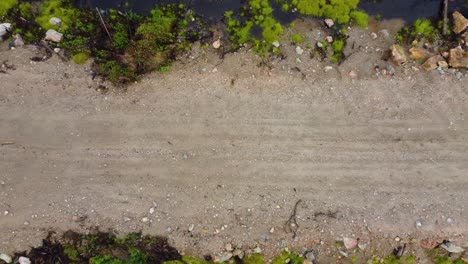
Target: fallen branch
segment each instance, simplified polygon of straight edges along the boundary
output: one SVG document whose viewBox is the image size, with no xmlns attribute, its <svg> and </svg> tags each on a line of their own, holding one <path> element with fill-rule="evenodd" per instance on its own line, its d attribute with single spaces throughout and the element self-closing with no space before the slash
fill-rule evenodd
<svg viewBox="0 0 468 264">
<path fill-rule="evenodd" d="M 14 142 L 1 142 L 0 144 L 1 146 L 8 145 L 13 145 L 16 143 Z"/>
<path fill-rule="evenodd" d="M 44 47 L 50 52 L 52 53 L 50 54 L 55 54 L 61 58 L 61 60 L 65 62 L 69 60 L 68 59 L 62 55 L 58 53 L 56 53 L 53 49 L 49 47 L 46 41 L 42 40 L 41 40 L 40 44 Z M 47 59 L 49 58 L 51 57 L 47 57 Z"/>
<path fill-rule="evenodd" d="M 293 233 L 293 239 L 295 239 L 297 235 L 297 230 L 299 229 L 299 225 L 298 225 L 296 216 L 297 212 L 297 208 L 298 206 L 302 201 L 300 198 L 295 204 L 293 211 L 291 215 L 284 225 L 285 231 L 289 233 Z"/>
<path fill-rule="evenodd" d="M 104 20 L 103 19 L 101 15 L 100 9 L 97 7 L 96 6 L 96 10 L 100 19 L 101 23 L 105 30 L 111 42 L 113 41 L 112 37 L 106 25 Z"/>
</svg>

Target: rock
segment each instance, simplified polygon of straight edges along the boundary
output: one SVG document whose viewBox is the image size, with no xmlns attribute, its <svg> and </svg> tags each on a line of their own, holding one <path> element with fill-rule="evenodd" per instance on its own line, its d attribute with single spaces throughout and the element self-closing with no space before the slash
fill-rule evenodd
<svg viewBox="0 0 468 264">
<path fill-rule="evenodd" d="M 51 19 L 50 17 L 49 23 L 57 27 L 60 27 L 62 23 L 62 20 L 61 19 L 56 17 L 52 17 Z"/>
<path fill-rule="evenodd" d="M 279 41 L 275 41 L 271 44 L 275 47 L 279 47 L 280 45 Z"/>
<path fill-rule="evenodd" d="M 343 240 L 344 245 L 347 250 L 350 250 L 356 248 L 358 245 L 358 240 L 353 238 L 344 237 Z"/>
<path fill-rule="evenodd" d="M 297 55 L 302 55 L 304 50 L 299 46 L 297 46 L 295 50 Z"/>
<path fill-rule="evenodd" d="M 438 61 L 438 67 L 440 67 L 442 69 L 448 69 L 449 67 L 448 63 L 444 60 L 440 60 L 442 61 Z"/>
<path fill-rule="evenodd" d="M 423 224 L 421 220 L 416 220 L 415 222 L 415 226 L 417 229 L 421 228 Z"/>
<path fill-rule="evenodd" d="M 228 253 L 224 253 L 220 255 L 219 256 L 216 262 L 225 262 L 231 259 L 233 255 L 232 253 L 226 252 Z"/>
<path fill-rule="evenodd" d="M 465 18 L 462 14 L 457 11 L 456 11 L 452 14 L 454 22 L 453 32 L 457 34 L 458 34 L 464 31 L 468 26 L 468 19 Z"/>
<path fill-rule="evenodd" d="M 150 215 L 151 214 L 154 214 L 155 210 L 154 206 L 153 208 L 152 206 L 149 210 Z"/>
<path fill-rule="evenodd" d="M 373 40 L 374 38 L 374 40 L 378 38 L 378 35 L 375 33 L 373 31 L 370 35 Z"/>
<path fill-rule="evenodd" d="M 449 56 L 449 52 L 444 52 L 440 55 L 442 55 L 442 58 L 443 56 L 446 60 Z"/>
<path fill-rule="evenodd" d="M 225 250 L 229 252 L 233 251 L 233 247 L 231 243 L 227 243 L 226 245 L 225 243 Z"/>
<path fill-rule="evenodd" d="M 7 263 L 11 263 L 12 261 L 12 259 L 9 255 L 5 254 L 1 253 L 3 254 L 0 254 L 0 260 L 2 260 Z"/>
<path fill-rule="evenodd" d="M 439 55 L 435 55 L 426 60 L 426 62 L 422 65 L 423 67 L 426 71 L 430 71 L 436 69 L 437 69 L 439 61 L 444 61 L 444 59 L 443 57 Z"/>
<path fill-rule="evenodd" d="M 262 253 L 262 249 L 258 246 L 254 249 L 254 253 Z"/>
<path fill-rule="evenodd" d="M 194 229 L 195 225 L 193 224 L 191 224 L 188 229 L 189 232 L 192 232 Z"/>
<path fill-rule="evenodd" d="M 315 260 L 315 254 L 312 252 L 308 252 L 306 255 L 306 259 L 312 262 Z"/>
<path fill-rule="evenodd" d="M 389 75 L 391 75 L 395 74 L 395 69 L 392 65 L 388 64 L 386 67 L 386 71 L 387 71 Z"/>
<path fill-rule="evenodd" d="M 463 50 L 460 46 L 457 47 L 453 49 L 450 49 L 449 54 L 449 58 L 448 63 L 451 67 L 456 68 L 463 68 L 467 69 L 468 67 L 468 53 Z"/>
<path fill-rule="evenodd" d="M 11 31 L 11 23 L 1 23 L 0 26 L 0 38 L 4 36 L 9 32 Z"/>
<path fill-rule="evenodd" d="M 144 223 L 149 222 L 149 218 L 148 217 L 144 217 L 140 220 Z"/>
<path fill-rule="evenodd" d="M 390 38 L 390 34 L 388 30 L 386 29 L 382 29 L 384 30 L 380 30 L 379 33 L 383 38 L 388 39 Z"/>
<path fill-rule="evenodd" d="M 327 35 L 326 40 L 328 43 L 332 43 L 333 41 L 333 37 L 332 36 L 328 36 Z"/>
<path fill-rule="evenodd" d="M 46 33 L 45 41 L 46 40 L 52 41 L 58 43 L 63 41 L 63 34 L 56 31 L 57 30 L 49 29 Z"/>
<path fill-rule="evenodd" d="M 19 34 L 15 34 L 13 38 L 12 45 L 12 46 L 17 47 L 25 46 L 24 45 L 25 43 L 24 42 L 21 35 Z"/>
<path fill-rule="evenodd" d="M 9 212 L 8 210 L 5 210 L 3 214 L 6 216 L 10 213 Z"/>
<path fill-rule="evenodd" d="M 411 58 L 415 60 L 422 60 L 426 58 L 425 53 L 425 51 L 423 49 L 415 47 L 413 47 L 409 49 L 410 57 Z"/>
<path fill-rule="evenodd" d="M 54 52 L 57 53 L 58 53 L 62 50 L 59 48 L 54 48 Z"/>
<path fill-rule="evenodd" d="M 357 78 L 357 73 L 353 70 L 351 70 L 348 74 L 350 78 L 354 79 Z"/>
<path fill-rule="evenodd" d="M 221 45 L 221 40 L 219 39 L 215 41 L 214 41 L 212 45 L 214 47 L 212 48 L 219 49 Z"/>
<path fill-rule="evenodd" d="M 318 48 L 323 48 L 323 43 L 321 42 L 317 42 L 317 44 L 316 44 Z"/>
<path fill-rule="evenodd" d="M 324 69 L 325 72 L 327 72 L 334 69 L 333 68 L 332 66 L 325 66 Z"/>
<path fill-rule="evenodd" d="M 401 239 L 398 235 L 397 238 L 396 236 L 394 240 L 397 242 L 400 242 L 401 240 Z"/>
<path fill-rule="evenodd" d="M 465 251 L 462 247 L 457 246 L 452 243 L 447 241 L 448 242 L 445 242 L 441 245 L 439 246 L 441 247 L 448 251 L 448 252 L 458 254 L 456 253 L 461 253 Z"/>
<path fill-rule="evenodd" d="M 363 251 L 368 247 L 368 243 L 358 243 L 358 248 Z"/>
<path fill-rule="evenodd" d="M 455 222 L 454 219 L 449 217 L 449 218 L 446 219 L 446 222 L 449 224 L 453 224 Z"/>
<path fill-rule="evenodd" d="M 123 217 L 123 221 L 126 222 L 128 222 L 132 220 L 130 217 Z"/>
<path fill-rule="evenodd" d="M 324 21 L 325 25 L 329 28 L 333 27 L 334 23 L 335 22 L 331 19 L 325 19 Z"/>
<path fill-rule="evenodd" d="M 272 227 L 269 232 L 272 234 L 275 232 L 275 228 L 273 227 Z"/>
<path fill-rule="evenodd" d="M 398 65 L 402 65 L 406 63 L 407 62 L 407 58 L 404 50 L 403 47 L 397 44 L 395 44 L 391 46 L 391 58 L 394 63 Z"/>
<path fill-rule="evenodd" d="M 19 256 L 18 263 L 21 264 L 31 264 L 31 260 L 29 258 L 21 256 L 20 258 Z"/>
<path fill-rule="evenodd" d="M 183 158 L 184 160 L 188 160 L 189 156 L 187 153 L 183 153 Z"/>
<path fill-rule="evenodd" d="M 240 249 L 236 249 L 232 252 L 233 256 L 240 256 L 238 255 L 242 254 L 242 251 Z"/>
</svg>

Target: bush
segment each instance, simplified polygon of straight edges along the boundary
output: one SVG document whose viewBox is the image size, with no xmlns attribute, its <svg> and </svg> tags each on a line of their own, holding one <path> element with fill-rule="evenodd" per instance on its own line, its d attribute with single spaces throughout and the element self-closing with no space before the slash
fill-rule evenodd
<svg viewBox="0 0 468 264">
<path fill-rule="evenodd" d="M 368 14 L 362 11 L 352 11 L 350 14 L 350 16 L 355 24 L 363 28 L 367 28 L 368 24 L 368 18 L 369 18 Z"/>
<path fill-rule="evenodd" d="M 0 3 L 0 17 L 1 17 L 7 14 L 10 9 L 17 5 L 18 1 L 19 0 L 1 0 Z"/>
<path fill-rule="evenodd" d="M 65 0 L 45 0 L 40 6 L 40 10 L 39 15 L 36 19 L 36 21 L 42 28 L 46 30 L 51 29 L 60 29 L 56 26 L 52 25 L 49 21 L 52 17 L 59 17 L 62 21 L 60 28 L 61 31 L 66 31 L 68 28 L 81 19 L 81 13 L 79 9 L 73 7 L 69 1 Z"/>
</svg>

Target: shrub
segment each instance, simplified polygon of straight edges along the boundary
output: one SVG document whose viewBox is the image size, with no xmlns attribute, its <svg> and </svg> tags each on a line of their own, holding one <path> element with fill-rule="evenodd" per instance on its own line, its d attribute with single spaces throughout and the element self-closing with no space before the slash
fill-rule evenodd
<svg viewBox="0 0 468 264">
<path fill-rule="evenodd" d="M 89 57 L 88 54 L 84 53 L 79 53 L 72 56 L 72 61 L 76 63 L 77 64 L 82 65 L 86 62 Z"/>
<path fill-rule="evenodd" d="M 429 38 L 433 37 L 433 36 L 436 31 L 430 20 L 426 19 L 418 19 L 413 23 L 415 33 L 424 37 Z"/>
<path fill-rule="evenodd" d="M 300 44 L 303 42 L 303 38 L 302 36 L 298 34 L 295 34 L 291 36 L 290 39 L 293 43 Z"/>
<path fill-rule="evenodd" d="M 113 41 L 113 45 L 116 49 L 121 50 L 127 47 L 129 42 L 129 37 L 127 26 L 122 23 L 117 23 L 114 27 Z"/>
<path fill-rule="evenodd" d="M 368 24 L 368 18 L 369 18 L 368 14 L 362 11 L 359 11 L 355 10 L 350 13 L 350 16 L 355 24 L 363 28 L 367 28 Z"/>
<path fill-rule="evenodd" d="M 71 3 L 66 0 L 45 0 L 40 6 L 40 11 L 36 21 L 42 28 L 46 30 L 51 29 L 59 29 L 48 21 L 53 17 L 57 17 L 61 19 L 62 23 L 60 29 L 62 31 L 66 31 L 68 28 L 81 19 L 81 13 L 79 9 L 73 7 Z"/>
</svg>

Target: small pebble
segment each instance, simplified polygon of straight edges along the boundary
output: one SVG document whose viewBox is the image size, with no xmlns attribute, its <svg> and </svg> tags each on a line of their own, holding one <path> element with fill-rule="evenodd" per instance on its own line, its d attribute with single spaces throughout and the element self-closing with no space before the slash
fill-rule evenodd
<svg viewBox="0 0 468 264">
<path fill-rule="evenodd" d="M 144 217 L 140 220 L 145 223 L 149 221 L 149 218 L 148 217 Z"/>
</svg>

